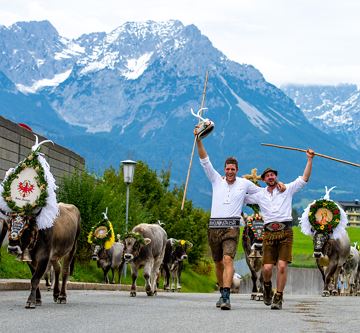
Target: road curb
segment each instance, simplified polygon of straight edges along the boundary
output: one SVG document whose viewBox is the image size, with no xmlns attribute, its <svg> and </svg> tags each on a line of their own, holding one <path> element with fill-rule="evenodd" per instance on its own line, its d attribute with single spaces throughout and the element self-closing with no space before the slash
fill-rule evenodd
<svg viewBox="0 0 360 333">
<path fill-rule="evenodd" d="M 95 283 L 81 282 L 75 282 L 69 281 L 67 285 L 67 290 L 98 290 L 121 291 L 130 291 L 130 285 L 110 284 Z M 30 290 L 30 280 L 22 279 L 0 279 L 0 291 L 19 290 Z M 45 286 L 45 282 L 40 282 L 40 290 L 46 290 L 49 288 Z M 144 287 L 137 287 L 137 291 L 144 291 Z"/>
</svg>

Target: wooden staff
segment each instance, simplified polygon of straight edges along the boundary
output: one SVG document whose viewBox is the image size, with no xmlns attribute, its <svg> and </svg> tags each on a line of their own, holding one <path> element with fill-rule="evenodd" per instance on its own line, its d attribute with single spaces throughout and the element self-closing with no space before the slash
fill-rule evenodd
<svg viewBox="0 0 360 333">
<path fill-rule="evenodd" d="M 343 160 L 326 155 L 314 152 L 316 153 L 313 153 L 317 156 L 318 156 L 332 160 L 343 163 L 351 165 L 356 167 L 360 167 L 360 164 L 355 163 L 344 160 Z M 304 149 L 303 149 L 286 146 L 276 145 L 275 144 L 261 143 L 261 145 L 266 146 L 274 147 L 284 149 L 292 150 L 304 152 L 308 151 Z"/>
<path fill-rule="evenodd" d="M 193 157 L 195 149 L 196 141 L 197 140 L 196 136 L 195 136 L 192 149 L 189 165 L 186 179 L 183 197 L 182 201 L 181 210 L 183 210 L 185 202 L 187 189 L 191 170 Z M 205 81 L 204 83 L 204 87 L 202 95 L 202 99 L 200 109 L 201 110 L 199 114 L 201 117 L 202 115 L 202 109 L 204 108 L 206 93 L 208 78 L 208 71 L 206 71 Z M 199 124 L 201 120 L 199 118 Z"/>
</svg>

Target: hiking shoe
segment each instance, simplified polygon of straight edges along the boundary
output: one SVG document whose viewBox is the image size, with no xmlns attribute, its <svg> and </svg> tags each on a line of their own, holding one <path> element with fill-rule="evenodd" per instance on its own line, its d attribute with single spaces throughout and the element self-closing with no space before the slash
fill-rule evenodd
<svg viewBox="0 0 360 333">
<path fill-rule="evenodd" d="M 216 307 L 219 308 L 220 308 L 222 303 L 223 303 L 223 298 L 221 295 L 219 299 L 216 303 Z"/>
<path fill-rule="evenodd" d="M 220 306 L 221 310 L 230 310 L 231 308 L 230 299 L 228 298 L 223 298 L 223 301 Z"/>
<path fill-rule="evenodd" d="M 283 298 L 282 294 L 276 293 L 275 294 L 272 301 L 271 308 L 272 309 L 277 310 L 281 310 L 282 308 L 282 304 Z"/>
<path fill-rule="evenodd" d="M 273 292 L 271 282 L 269 286 L 267 286 L 264 284 L 263 296 L 263 300 L 264 304 L 268 306 L 271 305 L 274 292 L 273 294 Z"/>
</svg>

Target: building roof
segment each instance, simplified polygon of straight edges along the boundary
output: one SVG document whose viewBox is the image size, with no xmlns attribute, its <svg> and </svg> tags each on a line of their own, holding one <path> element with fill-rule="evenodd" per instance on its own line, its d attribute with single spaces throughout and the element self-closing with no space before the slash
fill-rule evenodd
<svg viewBox="0 0 360 333">
<path fill-rule="evenodd" d="M 360 201 L 357 199 L 356 199 L 352 201 L 338 201 L 339 204 L 344 207 L 359 207 L 360 209 Z"/>
</svg>

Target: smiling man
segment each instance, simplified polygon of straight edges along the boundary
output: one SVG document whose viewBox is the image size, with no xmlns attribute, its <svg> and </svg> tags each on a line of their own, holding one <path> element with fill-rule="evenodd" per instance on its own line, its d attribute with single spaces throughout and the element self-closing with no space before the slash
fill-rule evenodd
<svg viewBox="0 0 360 333">
<path fill-rule="evenodd" d="M 287 266 L 292 260 L 292 245 L 293 241 L 292 218 L 292 199 L 294 194 L 303 188 L 310 178 L 313 158 L 315 154 L 313 150 L 309 149 L 306 152 L 307 158 L 307 162 L 302 176 L 300 176 L 292 182 L 286 185 L 286 190 L 282 192 L 278 191 L 277 186 L 277 171 L 271 168 L 265 169 L 261 176 L 262 180 L 266 183 L 267 187 L 254 194 L 246 195 L 245 203 L 250 204 L 258 204 L 264 221 L 263 250 L 263 269 L 264 287 L 263 300 L 266 305 L 271 305 L 271 309 L 275 309 L 279 310 L 282 308 L 283 294 L 287 277 Z M 273 296 L 271 280 L 273 265 L 277 265 L 277 287 L 276 292 Z"/>
<path fill-rule="evenodd" d="M 215 265 L 217 279 L 221 295 L 215 306 L 225 310 L 231 310 L 230 297 L 230 288 L 232 283 L 234 272 L 233 260 L 236 254 L 239 238 L 240 228 L 240 217 L 244 200 L 246 193 L 254 194 L 262 189 L 246 179 L 237 177 L 238 165 L 236 158 L 232 157 L 227 158 L 224 165 L 224 171 L 225 175 L 221 176 L 213 167 L 201 140 L 197 138 L 197 146 L 201 164 L 212 186 L 212 197 L 211 214 L 208 229 L 208 239 Z M 197 133 L 197 128 L 195 128 L 195 136 Z"/>
</svg>

